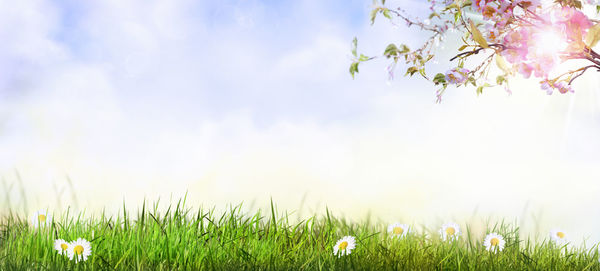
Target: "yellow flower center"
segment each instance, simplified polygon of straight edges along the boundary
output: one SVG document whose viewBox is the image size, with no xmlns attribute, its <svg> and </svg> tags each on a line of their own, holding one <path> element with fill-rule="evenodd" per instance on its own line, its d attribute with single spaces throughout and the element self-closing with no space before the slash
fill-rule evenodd
<svg viewBox="0 0 600 271">
<path fill-rule="evenodd" d="M 557 232 L 556 235 L 561 239 L 565 237 L 565 234 L 562 232 Z"/>
<path fill-rule="evenodd" d="M 76 247 L 75 245 L 74 252 L 78 255 L 82 255 L 82 254 L 84 250 L 83 246 L 79 245 L 77 245 Z"/>
<path fill-rule="evenodd" d="M 456 231 L 453 227 L 449 227 L 445 230 L 447 234 L 448 235 L 454 235 Z"/>
<path fill-rule="evenodd" d="M 402 227 L 394 227 L 393 232 L 394 234 L 399 235 L 403 234 L 404 230 Z"/>
<path fill-rule="evenodd" d="M 46 215 L 42 214 L 39 214 L 38 217 L 39 222 L 40 222 L 44 223 L 46 220 Z"/>
<path fill-rule="evenodd" d="M 339 249 L 341 250 L 345 250 L 347 248 L 348 244 L 348 242 L 346 241 L 344 241 L 339 244 Z"/>
<path fill-rule="evenodd" d="M 64 243 L 60 245 L 60 246 L 63 251 L 67 250 L 68 246 L 68 245 Z"/>
<path fill-rule="evenodd" d="M 486 6 L 486 7 L 483 12 L 482 15 L 486 16 L 487 17 L 492 17 L 496 11 L 493 7 L 489 6 Z"/>
<path fill-rule="evenodd" d="M 490 243 L 492 246 L 496 246 L 498 245 L 500 241 L 499 239 L 494 237 L 494 239 L 493 237 L 490 241 Z"/>
</svg>

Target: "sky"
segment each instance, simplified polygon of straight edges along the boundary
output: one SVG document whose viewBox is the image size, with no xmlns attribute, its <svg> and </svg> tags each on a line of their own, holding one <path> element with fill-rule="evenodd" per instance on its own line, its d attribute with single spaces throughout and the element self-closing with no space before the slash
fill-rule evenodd
<svg viewBox="0 0 600 271">
<path fill-rule="evenodd" d="M 122 0 L 92 1 L 0 0 L 0 118 L 0 176 L 3 207 L 30 212 L 39 209 L 63 210 L 68 206 L 92 213 L 103 209 L 116 210 L 124 203 L 137 207 L 143 200 L 178 199 L 186 194 L 191 205 L 223 207 L 243 202 L 248 209 L 266 207 L 271 197 L 281 210 L 297 211 L 298 216 L 324 212 L 326 206 L 334 212 L 359 221 L 369 214 L 385 222 L 397 221 L 434 227 L 448 220 L 481 224 L 486 218 L 505 218 L 531 230 L 549 231 L 551 227 L 562 227 L 577 240 L 600 240 L 598 212 L 592 206 L 599 205 L 600 98 L 597 78 L 591 73 L 575 82 L 576 94 L 548 96 L 533 82 L 516 78 L 510 96 L 503 89 L 491 89 L 478 97 L 472 88 L 448 89 L 441 104 L 435 104 L 435 86 L 421 79 L 402 77 L 405 66 L 400 66 L 394 80 L 388 82 L 383 58 L 363 65 L 354 81 L 348 73 L 351 39 L 358 36 L 360 52 L 377 56 L 389 42 L 405 43 L 414 48 L 427 37 L 423 32 L 379 20 L 372 27 L 367 19 L 372 1 L 336 0 L 262 1 L 238 0 L 210 1 Z M 459 45 L 454 36 L 441 46 L 429 73 L 442 72 L 453 66 L 448 60 Z M 427 9 L 423 1 L 388 1 L 390 6 L 399 5 L 419 15 Z"/>
</svg>

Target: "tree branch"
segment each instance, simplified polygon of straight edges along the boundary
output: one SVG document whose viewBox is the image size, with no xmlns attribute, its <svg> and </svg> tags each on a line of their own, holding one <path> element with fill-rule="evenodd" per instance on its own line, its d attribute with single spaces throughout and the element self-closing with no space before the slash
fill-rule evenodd
<svg viewBox="0 0 600 271">
<path fill-rule="evenodd" d="M 486 48 L 480 47 L 476 49 L 471 51 L 460 53 L 450 59 L 450 61 L 452 61 L 459 57 L 468 56 L 472 55 L 477 54 L 481 51 L 488 48 Z M 510 48 L 502 44 L 495 43 L 493 44 L 489 44 L 488 46 L 494 48 L 492 47 L 497 47 L 500 49 L 496 49 L 502 51 Z"/>
<path fill-rule="evenodd" d="M 587 70 L 587 69 L 592 68 L 596 68 L 600 73 L 600 66 L 594 65 L 590 65 L 579 69 L 580 71 L 580 73 L 576 75 L 569 80 L 568 84 L 571 85 L 574 80 L 579 77 L 583 75 Z M 576 70 L 574 73 L 577 72 Z"/>
</svg>

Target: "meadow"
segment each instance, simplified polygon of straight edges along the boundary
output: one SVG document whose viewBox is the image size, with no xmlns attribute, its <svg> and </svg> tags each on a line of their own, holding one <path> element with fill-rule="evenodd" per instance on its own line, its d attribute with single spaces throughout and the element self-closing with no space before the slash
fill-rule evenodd
<svg viewBox="0 0 600 271">
<path fill-rule="evenodd" d="M 95 215 L 75 214 L 68 210 L 59 214 L 52 214 L 51 222 L 34 224 L 31 219 L 11 211 L 2 216 L 0 224 L 0 270 L 7 270 L 600 270 L 596 245 L 587 248 L 556 244 L 550 237 L 536 242 L 520 236 L 518 228 L 502 222 L 488 225 L 487 232 L 499 233 L 505 240 L 504 250 L 487 251 L 484 245 L 484 235 L 473 234 L 469 225 L 465 225 L 456 239 L 443 240 L 438 229 L 406 229 L 402 232 L 388 229 L 389 224 L 369 221 L 351 222 L 328 212 L 320 216 L 313 216 L 301 221 L 293 221 L 288 213 L 279 213 L 272 202 L 270 210 L 244 213 L 241 205 L 229 207 L 227 211 L 217 213 L 214 209 L 193 208 L 185 206 L 185 199 L 161 211 L 157 203 L 149 204 L 143 202 L 136 213 L 124 211 L 112 214 L 102 213 Z M 54 249 L 56 239 L 70 241 L 82 238 L 90 242 L 92 252 L 86 260 L 75 261 Z M 353 236 L 356 241 L 355 248 L 345 255 L 341 252 L 334 256 L 334 246 L 340 247 L 340 237 Z"/>
</svg>

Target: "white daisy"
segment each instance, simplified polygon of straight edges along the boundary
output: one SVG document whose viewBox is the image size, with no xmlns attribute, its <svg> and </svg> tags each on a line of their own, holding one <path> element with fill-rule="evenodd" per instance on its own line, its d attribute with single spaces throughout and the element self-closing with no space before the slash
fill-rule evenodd
<svg viewBox="0 0 600 271">
<path fill-rule="evenodd" d="M 485 237 L 484 241 L 484 245 L 488 251 L 496 252 L 501 251 L 504 249 L 505 243 L 504 238 L 500 235 L 496 233 L 490 233 Z"/>
<path fill-rule="evenodd" d="M 338 257 L 341 257 L 342 255 L 346 255 L 350 254 L 352 249 L 356 248 L 356 244 L 355 237 L 351 236 L 344 236 L 344 237 L 339 240 L 338 240 L 333 249 L 333 251 L 334 255 L 338 255 Z"/>
<path fill-rule="evenodd" d="M 49 214 L 44 210 L 37 210 L 31 217 L 31 224 L 36 228 L 40 226 L 45 226 L 50 224 L 52 219 L 51 215 Z"/>
<path fill-rule="evenodd" d="M 395 222 L 397 223 L 390 224 L 388 227 L 388 233 L 390 233 L 392 237 L 403 237 L 407 236 L 410 231 L 410 227 L 408 225 Z"/>
<path fill-rule="evenodd" d="M 550 231 L 550 236 L 553 241 L 558 244 L 563 244 L 568 243 L 568 239 L 565 232 L 559 229 L 554 229 Z"/>
<path fill-rule="evenodd" d="M 75 259 L 76 262 L 83 261 L 87 260 L 88 256 L 90 256 L 92 252 L 91 244 L 87 240 L 80 238 L 77 239 L 77 240 L 70 243 L 68 249 L 68 256 L 71 260 Z"/>
<path fill-rule="evenodd" d="M 452 240 L 457 240 L 461 233 L 459 225 L 453 222 L 449 222 L 442 225 L 442 227 L 440 230 L 440 234 L 442 238 L 443 241 Z"/>
<path fill-rule="evenodd" d="M 69 243 L 62 239 L 56 239 L 54 243 L 54 248 L 59 254 L 64 255 L 66 256 L 68 251 L 67 251 L 69 244 Z"/>
</svg>

